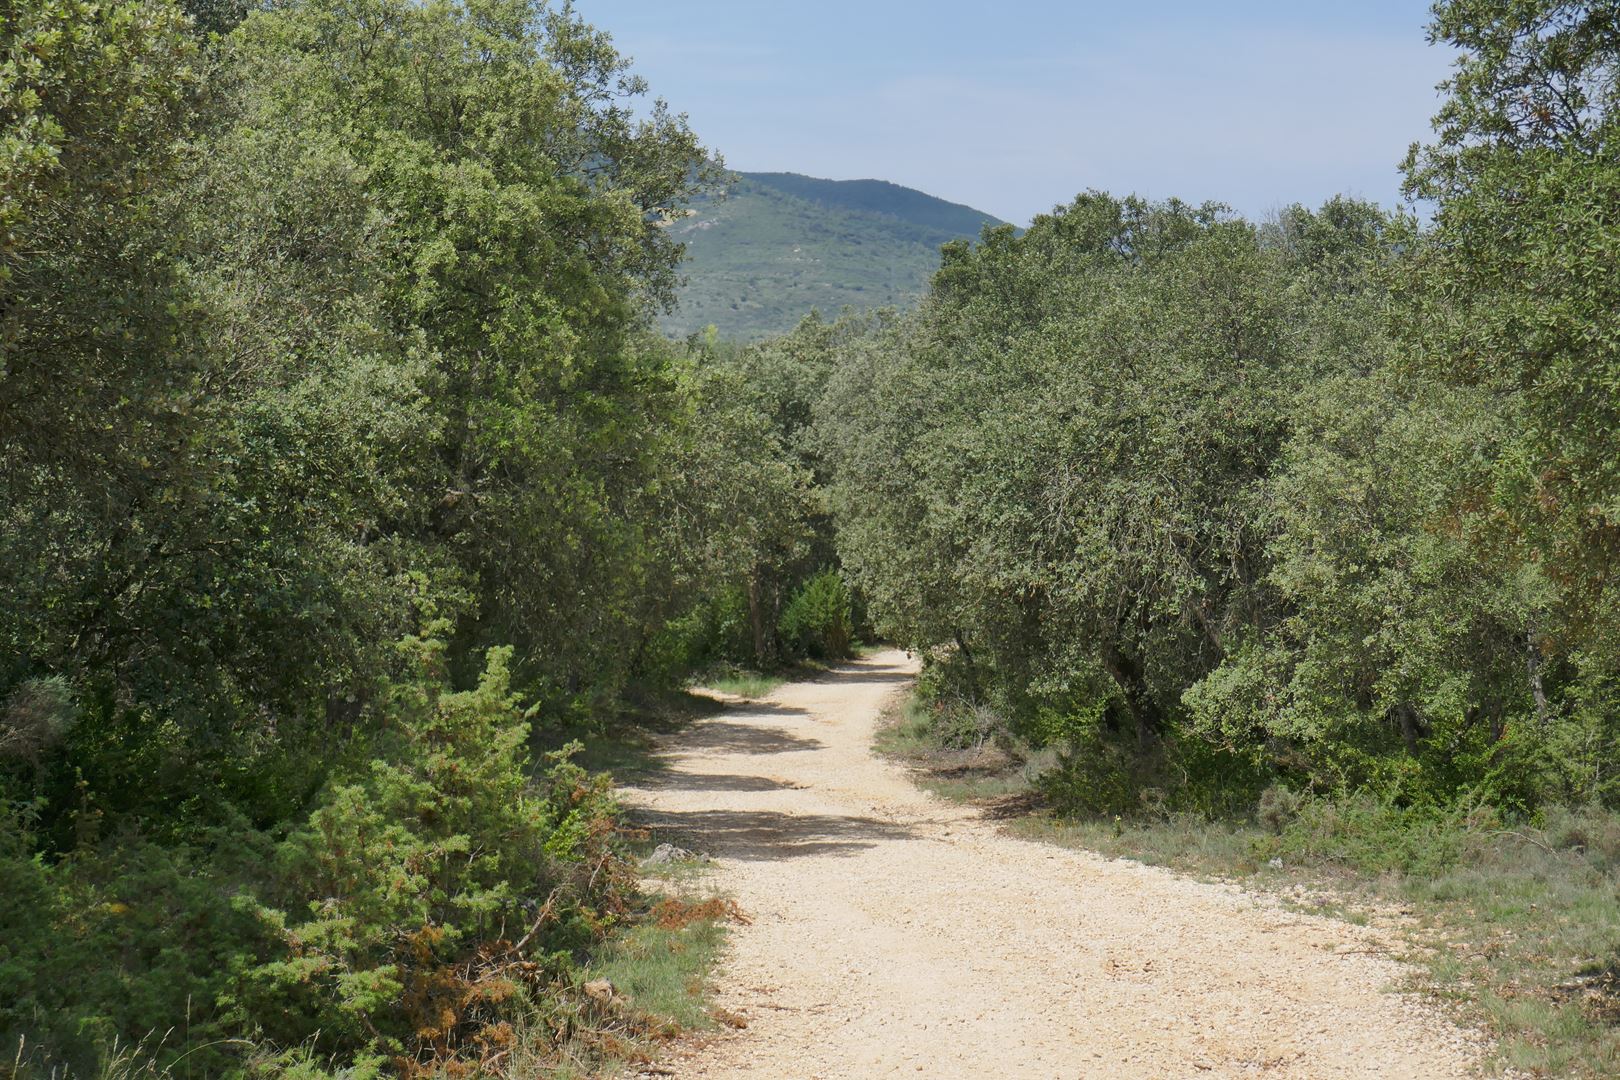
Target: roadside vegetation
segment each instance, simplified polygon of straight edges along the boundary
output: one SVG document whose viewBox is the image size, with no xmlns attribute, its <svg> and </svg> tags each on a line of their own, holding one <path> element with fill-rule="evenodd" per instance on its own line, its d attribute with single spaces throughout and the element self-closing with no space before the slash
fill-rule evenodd
<svg viewBox="0 0 1620 1080">
<path fill-rule="evenodd" d="M 1415 147 L 1405 166 L 1409 192 L 1434 201 L 1432 223 L 1342 198 L 1251 224 L 1216 207 L 1085 195 L 1017 234 L 992 229 L 978 246 L 950 246 L 925 303 L 838 350 L 816 414 L 843 563 L 881 631 L 923 653 L 919 702 L 884 738 L 892 750 L 921 749 L 943 794 L 983 800 L 1039 834 L 1208 873 L 1311 882 L 1356 910 L 1410 907 L 1437 981 L 1505 1037 L 1504 1060 L 1541 1076 L 1616 1074 L 1620 954 L 1614 837 L 1620 829 L 1617 586 L 1620 402 L 1615 149 L 1620 143 L 1613 5 L 1439 3 L 1432 33 L 1463 49 L 1431 146 Z"/>
<path fill-rule="evenodd" d="M 460 1077 L 590 1069 L 665 1024 L 690 1024 L 720 902 L 685 923 L 646 895 L 607 768 L 635 769 L 693 682 L 835 661 L 880 636 L 924 656 L 917 711 L 894 739 L 1016 760 L 997 795 L 1040 803 L 1054 828 L 1107 849 L 1265 876 L 1273 860 L 1418 901 L 1438 927 L 1435 977 L 1491 1012 L 1517 1060 L 1549 1074 L 1615 1071 L 1615 810 L 1620 798 L 1620 56 L 1614 4 L 1441 0 L 1431 33 L 1463 49 L 1431 145 L 1414 148 L 1404 174 L 1432 221 L 1343 198 L 1250 223 L 1219 206 L 1086 194 L 1031 223 L 950 244 L 918 309 L 803 322 L 789 335 L 745 346 L 705 333 L 670 343 L 652 329 L 674 296 L 681 250 L 668 226 L 720 182 L 718 162 L 596 29 L 543 0 L 288 0 L 0 0 L 0 808 L 0 1035 L 22 1076 Z M 971 759 L 959 794 L 984 794 Z"/>
<path fill-rule="evenodd" d="M 18 1076 L 532 1076 L 617 1056 L 640 1031 L 689 1022 L 714 930 L 659 929 L 609 777 L 585 767 L 626 755 L 611 738 L 713 664 L 772 665 L 847 648 L 851 616 L 804 464 L 757 390 L 703 352 L 656 337 L 651 320 L 672 294 L 680 253 L 663 224 L 716 178 L 716 165 L 681 118 L 655 103 L 606 37 L 560 5 L 501 0 L 451 4 L 326 0 L 265 5 L 158 0 L 0 2 L 0 674 L 0 1043 Z M 644 1001 L 585 992 L 603 970 L 645 987 Z"/>
</svg>

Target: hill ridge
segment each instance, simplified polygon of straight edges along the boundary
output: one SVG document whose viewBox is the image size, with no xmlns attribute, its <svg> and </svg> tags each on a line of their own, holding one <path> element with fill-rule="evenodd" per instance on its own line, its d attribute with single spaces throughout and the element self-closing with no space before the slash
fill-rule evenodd
<svg viewBox="0 0 1620 1080">
<path fill-rule="evenodd" d="M 681 337 L 713 324 L 724 337 L 750 340 L 788 331 L 813 309 L 832 316 L 847 308 L 908 307 L 923 294 L 939 260 L 939 246 L 955 239 L 977 239 L 984 227 L 1006 224 L 992 214 L 881 179 L 830 180 L 793 172 L 738 172 L 728 195 L 695 201 L 689 216 L 670 226 L 675 237 L 689 245 L 678 309 L 661 320 L 665 332 Z"/>
</svg>

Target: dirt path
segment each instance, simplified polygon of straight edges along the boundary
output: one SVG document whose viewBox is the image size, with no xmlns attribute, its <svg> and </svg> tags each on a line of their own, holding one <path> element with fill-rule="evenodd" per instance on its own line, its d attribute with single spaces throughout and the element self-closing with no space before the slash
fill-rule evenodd
<svg viewBox="0 0 1620 1080">
<path fill-rule="evenodd" d="M 629 794 L 648 820 L 718 858 L 716 880 L 754 919 L 735 930 L 719 1003 L 748 1020 L 748 1027 L 665 1065 L 677 1076 L 803 1080 L 918 1075 L 941 1078 L 1332 1077 L 1467 1077 L 1480 1053 L 1479 1045 L 1411 997 L 1385 992 L 1404 970 L 1380 956 L 1372 931 L 1284 911 L 1238 890 L 1193 881 L 1156 869 L 1019 840 L 915 788 L 900 770 L 869 753 L 874 724 L 884 702 L 915 670 L 902 652 L 885 652 L 817 680 L 785 686 L 763 702 L 736 705 L 681 737 L 666 774 Z"/>
</svg>

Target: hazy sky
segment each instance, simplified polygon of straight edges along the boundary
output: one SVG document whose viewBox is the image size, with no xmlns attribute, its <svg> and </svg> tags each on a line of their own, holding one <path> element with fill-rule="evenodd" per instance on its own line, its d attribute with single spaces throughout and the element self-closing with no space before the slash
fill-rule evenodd
<svg viewBox="0 0 1620 1080">
<path fill-rule="evenodd" d="M 1393 205 L 1399 198 L 1398 164 L 1410 142 L 1426 137 L 1450 53 L 1426 44 L 1427 2 L 1410 0 L 1097 3 L 1033 0 L 897 2 L 847 0 L 778 4 L 763 0 L 576 0 L 576 10 L 612 35 L 652 85 L 734 169 L 891 180 L 1021 223 L 1088 188 L 1199 201 L 1213 198 L 1255 217 L 1295 200 L 1313 204 L 1342 191 Z"/>
</svg>

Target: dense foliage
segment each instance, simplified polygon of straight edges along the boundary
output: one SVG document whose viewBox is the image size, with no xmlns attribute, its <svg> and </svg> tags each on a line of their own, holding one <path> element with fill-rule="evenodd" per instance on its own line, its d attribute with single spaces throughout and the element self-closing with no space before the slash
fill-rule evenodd
<svg viewBox="0 0 1620 1080">
<path fill-rule="evenodd" d="M 1087 194 L 1032 223 L 948 244 L 919 310 L 821 320 L 747 347 L 702 332 L 675 344 L 651 332 L 677 285 L 679 222 L 719 175 L 683 119 L 654 103 L 604 35 L 543 0 L 195 0 L 0 0 L 0 605 L 0 609 L 0 1036 L 26 1072 L 81 1075 L 184 1065 L 206 1076 L 501 1073 L 533 1038 L 567 1035 L 566 991 L 583 957 L 626 917 L 631 889 L 608 781 L 536 749 L 609 723 L 634 691 L 725 669 L 844 657 L 872 627 L 923 652 L 927 698 L 957 742 L 997 739 L 1040 760 L 1050 801 L 1073 811 L 1285 815 L 1341 797 L 1380 820 L 1421 822 L 1484 808 L 1493 822 L 1561 803 L 1619 803 L 1620 324 L 1615 5 L 1443 0 L 1432 33 L 1464 48 L 1431 146 L 1414 148 L 1405 173 L 1433 223 L 1344 198 L 1251 224 L 1220 208 Z M 833 198 L 797 182 L 786 200 Z"/>
<path fill-rule="evenodd" d="M 922 310 L 837 351 L 815 423 L 843 560 L 883 630 L 926 651 L 928 689 L 942 710 L 993 708 L 1012 742 L 1062 751 L 1045 784 L 1059 804 L 1100 811 L 1253 809 L 1262 790 L 1366 791 L 1403 805 L 1479 800 L 1522 811 L 1553 802 L 1615 799 L 1616 705 L 1614 408 L 1615 74 L 1620 62 L 1613 5 L 1455 2 L 1437 5 L 1433 34 L 1464 48 L 1432 146 L 1414 149 L 1407 167 L 1412 192 L 1436 200 L 1432 227 L 1343 198 L 1251 225 L 1218 208 L 1087 196 L 1036 220 L 1025 236 L 992 229 L 978 246 L 950 245 Z"/>
<path fill-rule="evenodd" d="M 654 104 L 606 38 L 562 8 L 520 0 L 438 4 L 359 0 L 178 7 L 168 0 L 51 1 L 0 6 L 0 591 L 0 1039 L 40 1072 L 179 1062 L 202 1074 L 498 1069 L 592 945 L 623 916 L 629 888 L 606 782 L 528 749 L 611 716 L 629 686 L 684 680 L 689 662 L 655 646 L 747 582 L 791 539 L 807 480 L 744 389 L 648 331 L 671 292 L 680 251 L 665 225 L 714 171 L 683 119 Z"/>
</svg>

